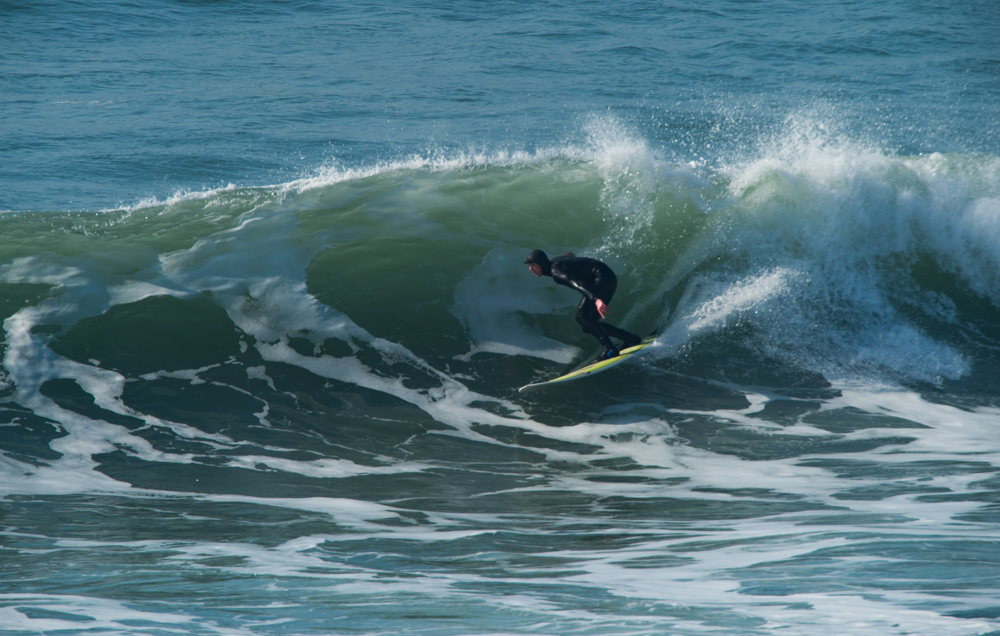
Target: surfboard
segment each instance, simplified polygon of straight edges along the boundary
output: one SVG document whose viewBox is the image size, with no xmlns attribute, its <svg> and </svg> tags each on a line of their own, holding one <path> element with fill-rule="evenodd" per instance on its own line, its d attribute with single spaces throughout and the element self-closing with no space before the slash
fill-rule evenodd
<svg viewBox="0 0 1000 636">
<path fill-rule="evenodd" d="M 622 362 L 655 341 L 655 335 L 646 338 L 638 345 L 621 350 L 620 355 L 610 359 L 598 361 L 566 374 L 550 380 L 529 384 L 521 387 L 518 391 L 523 393 L 554 384 L 577 380 L 606 370 Z"/>
</svg>

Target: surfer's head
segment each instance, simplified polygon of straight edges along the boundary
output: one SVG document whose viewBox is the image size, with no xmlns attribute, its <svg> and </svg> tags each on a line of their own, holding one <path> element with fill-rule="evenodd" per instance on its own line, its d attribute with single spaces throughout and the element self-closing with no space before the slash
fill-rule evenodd
<svg viewBox="0 0 1000 636">
<path fill-rule="evenodd" d="M 533 250 L 524 263 L 529 265 L 529 269 L 537 276 L 550 275 L 551 271 L 551 264 L 545 252 L 541 250 Z"/>
</svg>

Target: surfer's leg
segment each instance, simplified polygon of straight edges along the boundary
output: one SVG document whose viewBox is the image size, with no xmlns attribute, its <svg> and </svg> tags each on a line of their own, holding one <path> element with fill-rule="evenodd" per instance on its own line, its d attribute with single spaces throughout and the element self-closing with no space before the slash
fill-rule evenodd
<svg viewBox="0 0 1000 636">
<path fill-rule="evenodd" d="M 605 322 L 600 324 L 600 326 L 608 336 L 622 340 L 622 347 L 623 349 L 635 346 L 641 343 L 641 338 L 637 335 L 615 326 Z"/>
<path fill-rule="evenodd" d="M 594 306 L 593 318 L 599 329 L 607 336 L 616 338 L 622 341 L 622 349 L 631 347 L 641 343 L 640 337 L 616 326 L 605 322 L 597 322 L 601 319 Z M 613 278 L 609 280 L 600 281 L 599 289 L 597 294 L 603 302 L 610 304 L 616 290 L 617 283 L 617 279 Z"/>
<path fill-rule="evenodd" d="M 603 357 L 613 357 L 617 356 L 619 352 L 612 342 L 608 334 L 599 321 L 600 317 L 597 311 L 595 304 L 585 298 L 578 308 L 576 314 L 576 320 L 581 326 L 584 332 L 594 336 L 600 343 L 604 349 Z"/>
</svg>

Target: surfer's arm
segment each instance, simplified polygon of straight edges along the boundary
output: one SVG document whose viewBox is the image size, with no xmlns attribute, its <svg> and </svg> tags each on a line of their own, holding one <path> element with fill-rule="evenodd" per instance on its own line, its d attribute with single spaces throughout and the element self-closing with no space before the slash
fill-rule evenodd
<svg viewBox="0 0 1000 636">
<path fill-rule="evenodd" d="M 596 303 L 600 300 L 592 291 L 575 279 L 568 275 L 560 268 L 553 267 L 551 275 L 556 283 L 575 289 L 588 299 Z M 605 304 L 601 300 L 602 305 Z"/>
<path fill-rule="evenodd" d="M 575 289 L 595 305 L 600 318 L 606 318 L 610 312 L 609 305 L 594 293 L 601 287 L 602 270 L 607 269 L 605 265 L 591 259 L 579 259 L 565 260 L 561 257 L 555 260 L 551 269 L 551 275 L 556 283 Z M 613 278 L 613 272 L 607 271 Z"/>
<path fill-rule="evenodd" d="M 580 292 L 586 298 L 594 303 L 601 318 L 606 318 L 610 311 L 609 305 L 592 292 L 589 288 L 573 278 L 569 276 L 564 272 L 553 269 L 552 274 L 553 279 L 558 283 L 572 288 Z"/>
</svg>

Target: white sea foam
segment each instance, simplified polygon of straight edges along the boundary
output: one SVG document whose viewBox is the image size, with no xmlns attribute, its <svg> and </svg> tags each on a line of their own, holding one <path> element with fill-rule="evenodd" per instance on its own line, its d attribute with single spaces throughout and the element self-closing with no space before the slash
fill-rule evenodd
<svg viewBox="0 0 1000 636">
<path fill-rule="evenodd" d="M 174 631 L 189 629 L 197 622 L 195 618 L 170 612 L 145 611 L 133 608 L 127 603 L 83 595 L 55 594 L 7 593 L 0 596 L 0 624 L 12 632 L 35 633 L 53 631 L 73 632 L 82 629 L 110 634 L 133 634 L 137 624 L 152 626 L 159 630 Z M 211 633 L 224 634 L 233 632 L 198 621 L 198 626 L 206 628 Z M 37 613 L 29 610 L 42 610 L 43 616 L 30 616 Z"/>
</svg>

